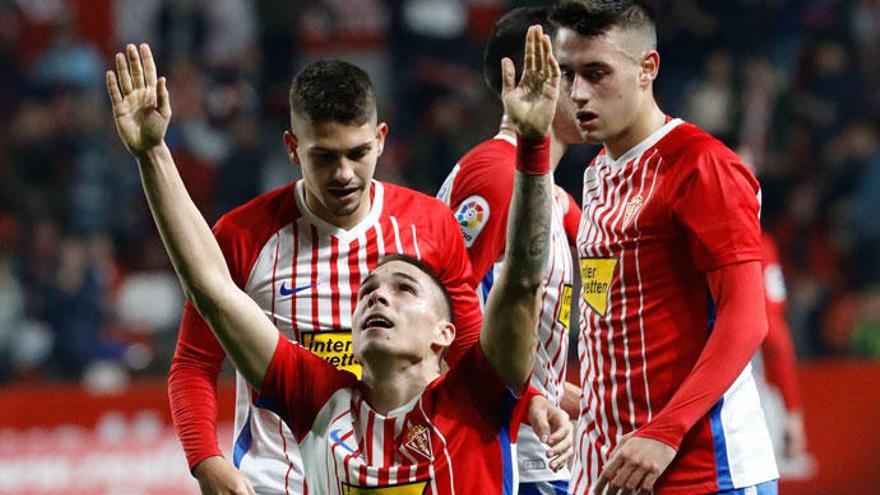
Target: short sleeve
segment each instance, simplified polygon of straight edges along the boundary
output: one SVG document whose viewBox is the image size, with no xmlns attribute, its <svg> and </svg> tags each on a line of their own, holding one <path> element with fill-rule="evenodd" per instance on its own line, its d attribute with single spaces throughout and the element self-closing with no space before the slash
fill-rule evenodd
<svg viewBox="0 0 880 495">
<path fill-rule="evenodd" d="M 698 269 L 705 272 L 740 262 L 762 260 L 759 219 L 760 207 L 760 192 L 758 182 L 751 173 L 731 151 L 724 149 L 705 152 L 673 165 L 683 171 L 680 177 L 673 177 L 673 187 L 666 194 L 676 221 L 685 228 L 689 250 Z"/>
<path fill-rule="evenodd" d="M 493 139 L 482 144 L 475 148 L 461 159 L 456 176 L 449 192 L 449 203 L 460 229 L 478 283 L 503 253 L 505 246 L 508 214 L 514 185 L 516 149 L 511 143 L 501 139 Z"/>
<path fill-rule="evenodd" d="M 332 395 L 340 389 L 358 387 L 358 382 L 355 376 L 347 371 L 337 369 L 300 345 L 292 342 L 279 333 L 278 344 L 263 381 L 256 405 L 271 410 L 282 417 L 300 441 L 306 435 L 319 411 Z"/>
</svg>

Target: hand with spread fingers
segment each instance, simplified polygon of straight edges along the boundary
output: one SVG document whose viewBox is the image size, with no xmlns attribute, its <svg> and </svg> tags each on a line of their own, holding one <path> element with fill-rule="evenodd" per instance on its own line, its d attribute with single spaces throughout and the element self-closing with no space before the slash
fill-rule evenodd
<svg viewBox="0 0 880 495">
<path fill-rule="evenodd" d="M 124 145 L 136 157 L 141 156 L 162 143 L 172 114 L 165 77 L 158 78 L 155 63 L 148 45 L 143 43 L 138 47 L 129 43 L 125 54 L 117 53 L 115 58 L 117 74 L 109 69 L 106 74 L 106 81 L 118 133 Z"/>
<path fill-rule="evenodd" d="M 624 436 L 611 454 L 597 481 L 593 494 L 598 495 L 633 495 L 651 493 L 655 483 L 675 457 L 677 450 L 661 441 L 635 436 L 631 433 Z"/>
<path fill-rule="evenodd" d="M 502 59 L 502 97 L 506 116 L 510 118 L 520 135 L 534 139 L 542 138 L 548 134 L 555 114 L 560 84 L 560 69 L 553 55 L 550 38 L 544 34 L 541 25 L 530 26 L 526 37 L 525 52 L 522 76 L 519 85 L 515 85 L 515 66 L 509 58 Z"/>
</svg>

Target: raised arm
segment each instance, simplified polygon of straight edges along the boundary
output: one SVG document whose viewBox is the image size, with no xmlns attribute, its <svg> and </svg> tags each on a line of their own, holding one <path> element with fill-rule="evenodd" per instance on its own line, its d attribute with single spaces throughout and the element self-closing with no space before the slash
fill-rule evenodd
<svg viewBox="0 0 880 495">
<path fill-rule="evenodd" d="M 559 92 L 560 70 L 553 56 L 549 37 L 544 35 L 540 26 L 532 26 L 527 33 L 523 74 L 519 85 L 515 86 L 515 71 L 511 59 L 502 59 L 503 87 L 502 96 L 506 113 L 514 123 L 518 132 L 517 167 L 509 215 L 504 269 L 493 289 L 486 307 L 480 338 L 482 350 L 499 375 L 512 387 L 519 388 L 527 381 L 533 365 L 537 336 L 538 296 L 549 256 L 552 195 L 549 162 L 549 133 Z"/>
<path fill-rule="evenodd" d="M 187 193 L 164 138 L 172 113 L 165 77 L 158 78 L 154 61 L 148 45 L 142 44 L 139 49 L 132 45 L 127 46 L 126 55 L 116 54 L 117 75 L 112 70 L 106 73 L 107 84 L 118 134 L 126 147 L 137 160 L 145 193 L 154 219 L 185 294 L 215 333 L 236 367 L 253 386 L 260 387 L 278 341 L 278 331 L 252 300 L 235 285 L 219 247 L 208 225 Z"/>
</svg>

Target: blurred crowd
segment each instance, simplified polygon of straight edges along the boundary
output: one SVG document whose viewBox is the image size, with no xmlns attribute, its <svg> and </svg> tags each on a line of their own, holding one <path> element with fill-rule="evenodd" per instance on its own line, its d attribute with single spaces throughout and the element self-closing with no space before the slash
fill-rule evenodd
<svg viewBox="0 0 880 495">
<path fill-rule="evenodd" d="M 252 197 L 297 177 L 298 171 L 288 160 L 280 137 L 288 125 L 287 90 L 291 75 L 304 63 L 323 56 L 349 59 L 369 71 L 377 86 L 381 118 L 390 124 L 389 140 L 376 175 L 433 194 L 460 154 L 497 129 L 500 105 L 481 80 L 482 47 L 495 20 L 509 8 L 543 2 L 508 0 L 77 0 L 0 0 L 0 225 L 0 381 L 79 380 L 94 388 L 113 389 L 140 375 L 163 375 L 174 348 L 181 296 L 140 191 L 137 168 L 116 137 L 105 92 L 104 73 L 124 43 L 146 41 L 152 44 L 161 74 L 168 76 L 174 114 L 168 141 L 190 191 L 209 221 Z M 698 124 L 738 151 L 763 182 L 763 227 L 778 240 L 788 285 L 789 317 L 800 357 L 880 355 L 880 0 L 732 0 L 726 1 L 660 0 L 659 9 L 661 71 L 657 91 L 663 110 Z M 569 153 L 557 174 L 557 182 L 579 198 L 582 171 L 597 149 L 586 145 Z"/>
</svg>

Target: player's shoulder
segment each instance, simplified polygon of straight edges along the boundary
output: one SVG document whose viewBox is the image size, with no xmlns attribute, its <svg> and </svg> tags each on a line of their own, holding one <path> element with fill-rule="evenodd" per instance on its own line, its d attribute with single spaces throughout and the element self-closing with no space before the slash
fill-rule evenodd
<svg viewBox="0 0 880 495">
<path fill-rule="evenodd" d="M 741 163 L 739 157 L 728 147 L 722 142 L 707 132 L 690 123 L 682 122 L 671 130 L 657 145 L 658 150 L 664 160 L 678 168 L 698 167 L 706 164 L 731 163 Z"/>
<path fill-rule="evenodd" d="M 432 218 L 439 213 L 445 217 L 450 215 L 449 207 L 439 199 L 435 197 L 407 187 L 386 182 L 381 182 L 384 196 L 383 201 L 384 202 L 383 211 L 389 215 L 400 216 L 422 216 Z"/>
<path fill-rule="evenodd" d="M 296 217 L 297 210 L 294 192 L 294 182 L 260 195 L 224 214 L 215 224 L 214 231 L 216 236 L 243 235 L 256 236 L 267 235 L 280 229 L 284 224 L 289 223 Z"/>
<path fill-rule="evenodd" d="M 516 150 L 515 140 L 511 137 L 500 134 L 493 138 L 482 142 L 470 150 L 459 160 L 455 178 L 451 193 L 451 203 L 453 207 L 476 196 L 492 204 L 500 203 L 507 203 L 512 193 L 515 174 Z"/>
<path fill-rule="evenodd" d="M 490 171 L 513 175 L 516 156 L 516 143 L 514 139 L 505 135 L 499 134 L 492 138 L 484 141 L 475 146 L 462 156 L 458 163 L 463 172 L 475 169 L 481 172 Z"/>
</svg>

